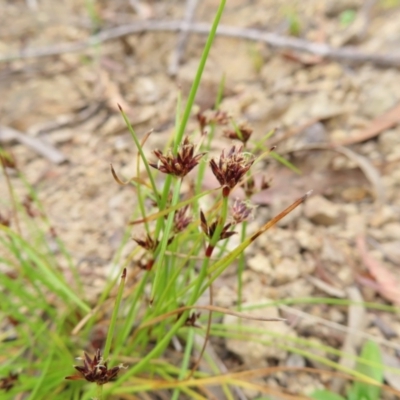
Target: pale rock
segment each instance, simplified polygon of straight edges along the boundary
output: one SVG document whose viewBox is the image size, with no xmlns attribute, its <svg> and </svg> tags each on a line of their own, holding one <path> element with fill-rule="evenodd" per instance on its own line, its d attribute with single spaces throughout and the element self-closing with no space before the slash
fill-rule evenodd
<svg viewBox="0 0 400 400">
<path fill-rule="evenodd" d="M 355 214 L 351 215 L 346 216 L 346 227 L 343 233 L 347 237 L 351 238 L 359 235 L 365 233 L 366 227 L 366 218 L 364 214 Z"/>
<path fill-rule="evenodd" d="M 326 237 L 323 240 L 323 246 L 321 254 L 321 260 L 341 264 L 345 262 L 345 258 L 344 255 L 338 247 L 336 244 L 336 246 L 332 243 L 333 242 Z"/>
<path fill-rule="evenodd" d="M 286 227 L 290 225 L 300 217 L 302 213 L 303 208 L 303 204 L 301 204 L 280 220 L 277 224 L 278 227 Z M 286 208 L 289 204 L 282 204 L 282 201 L 274 201 L 271 205 L 271 212 L 273 216 L 277 215 Z"/>
<path fill-rule="evenodd" d="M 316 251 L 320 249 L 322 245 L 321 236 L 313 234 L 303 230 L 298 230 L 294 232 L 295 237 L 299 243 L 301 248 L 302 249 L 312 251 Z"/>
<path fill-rule="evenodd" d="M 400 145 L 400 129 L 392 129 L 382 132 L 378 137 L 378 143 L 379 149 L 383 154 L 387 155 L 393 152 L 393 150 L 396 146 Z"/>
<path fill-rule="evenodd" d="M 253 103 L 246 109 L 245 116 L 248 120 L 252 122 L 261 120 L 265 121 L 272 117 L 275 111 L 275 105 L 272 99 L 264 99 L 257 101 Z"/>
<path fill-rule="evenodd" d="M 43 158 L 34 158 L 32 161 L 25 165 L 24 172 L 25 178 L 29 182 L 40 182 L 43 176 L 47 171 L 49 167 L 49 162 L 47 159 Z"/>
<path fill-rule="evenodd" d="M 288 238 L 278 243 L 280 247 L 282 257 L 286 257 L 291 258 L 289 257 L 294 257 L 300 254 L 300 248 L 298 242 L 293 238 Z"/>
<path fill-rule="evenodd" d="M 369 118 L 375 118 L 381 115 L 386 112 L 395 105 L 398 100 L 390 87 L 388 87 L 387 82 L 382 82 L 378 80 L 371 80 L 362 86 L 362 92 L 359 98 L 359 111 L 365 116 Z"/>
<path fill-rule="evenodd" d="M 342 204 L 341 207 L 341 211 L 348 215 L 354 215 L 359 213 L 359 209 L 358 205 L 354 204 Z"/>
<path fill-rule="evenodd" d="M 215 296 L 215 302 L 218 306 L 228 308 L 234 305 L 234 304 L 237 299 L 237 293 L 230 287 L 226 285 L 223 285 L 217 292 Z"/>
<path fill-rule="evenodd" d="M 274 86 L 283 79 L 287 78 L 291 78 L 294 72 L 300 68 L 296 63 L 289 62 L 281 57 L 273 57 L 270 61 L 264 64 L 260 72 L 261 79 L 268 85 Z"/>
<path fill-rule="evenodd" d="M 288 126 L 292 126 L 313 118 L 322 118 L 333 115 L 340 114 L 343 110 L 343 106 L 337 103 L 336 104 L 327 92 L 321 92 L 305 98 L 301 96 L 298 100 L 294 100 L 282 118 L 283 123 Z"/>
<path fill-rule="evenodd" d="M 356 10 L 362 5 L 362 1 L 360 0 L 336 0 L 334 1 L 326 1 L 325 4 L 325 15 L 329 17 L 335 17 L 337 16 L 344 11 L 349 10 Z"/>
<path fill-rule="evenodd" d="M 290 389 L 290 393 L 295 393 L 296 395 L 300 394 L 308 396 L 312 395 L 312 393 L 319 389 L 324 389 L 324 385 L 320 382 L 320 378 L 312 375 L 308 373 L 303 373 L 299 372 L 286 384 Z"/>
<path fill-rule="evenodd" d="M 351 285 L 354 281 L 354 275 L 353 271 L 350 267 L 344 266 L 343 266 L 337 270 L 337 274 L 336 275 L 339 279 L 342 285 L 343 286 L 347 286 Z"/>
<path fill-rule="evenodd" d="M 325 78 L 327 77 L 334 80 L 336 83 L 338 79 L 340 79 L 344 74 L 344 68 L 340 63 L 334 62 L 329 62 L 329 63 L 317 65 L 320 69 L 320 73 L 314 78 Z"/>
<path fill-rule="evenodd" d="M 254 303 L 256 302 L 260 302 L 260 299 L 269 298 L 278 298 L 277 289 L 261 282 L 259 275 L 254 272 L 252 273 L 257 276 L 251 281 L 249 281 L 243 285 L 243 298 L 245 302 L 250 302 Z"/>
<path fill-rule="evenodd" d="M 131 125 L 134 125 L 141 124 L 148 121 L 157 115 L 157 107 L 156 107 L 152 105 L 143 105 L 145 106 L 141 106 L 135 107 L 134 119 L 133 117 L 131 120 Z"/>
<path fill-rule="evenodd" d="M 390 205 L 384 204 L 375 210 L 371 216 L 371 217 L 368 222 L 369 222 L 369 226 L 376 228 L 378 228 L 385 224 L 389 222 L 393 222 L 400 219 L 400 212 L 396 211 L 394 207 Z"/>
<path fill-rule="evenodd" d="M 330 308 L 329 311 L 329 318 L 328 318 L 330 321 L 342 324 L 345 324 L 346 320 L 345 314 L 337 309 L 335 308 Z"/>
<path fill-rule="evenodd" d="M 272 275 L 272 270 L 271 263 L 268 257 L 266 256 L 261 253 L 257 253 L 254 257 L 250 258 L 247 263 L 250 269 L 257 272 L 261 273 L 269 277 Z"/>
<path fill-rule="evenodd" d="M 325 346 L 325 343 L 321 340 L 315 337 L 312 337 L 308 338 L 308 344 L 306 350 L 310 351 L 313 355 L 325 358 L 327 357 L 327 354 L 323 347 Z M 327 365 L 316 360 L 312 358 L 307 359 L 315 368 L 324 370 L 328 370 L 330 369 Z M 315 322 L 313 325 L 315 326 Z"/>
<path fill-rule="evenodd" d="M 56 144 L 61 144 L 69 142 L 72 138 L 76 131 L 70 128 L 63 128 L 65 129 L 60 129 L 55 131 L 48 135 L 46 135 L 46 139 L 48 139 L 51 143 Z"/>
<path fill-rule="evenodd" d="M 329 201 L 322 196 L 316 195 L 307 200 L 305 204 L 304 211 L 305 216 L 309 218 L 313 222 L 317 224 L 326 226 L 333 225 L 337 223 L 339 218 L 339 209 L 337 205 Z"/>
<path fill-rule="evenodd" d="M 362 186 L 352 186 L 342 190 L 340 194 L 341 194 L 341 198 L 346 202 L 360 202 L 370 195 L 370 189 L 366 187 Z"/>
<path fill-rule="evenodd" d="M 400 161 L 400 145 L 396 145 L 398 146 L 395 146 L 392 153 L 391 153 L 386 157 L 386 161 L 389 163 L 393 163 L 397 161 Z"/>
<path fill-rule="evenodd" d="M 330 137 L 333 142 L 339 142 L 347 138 L 348 138 L 349 135 L 347 131 L 343 129 L 333 129 L 330 133 Z"/>
<path fill-rule="evenodd" d="M 145 76 L 137 76 L 134 80 L 134 91 L 138 100 L 139 104 L 152 104 L 158 101 L 160 96 L 160 91 L 158 86 L 152 78 Z"/>
<path fill-rule="evenodd" d="M 396 222 L 386 224 L 383 228 L 384 234 L 386 239 L 389 240 L 395 240 L 400 238 L 400 223 Z"/>
<path fill-rule="evenodd" d="M 132 139 L 130 136 L 123 134 L 125 135 L 119 135 L 114 137 L 113 140 L 114 149 L 118 152 L 130 149 L 131 147 L 132 149 Z"/>
<path fill-rule="evenodd" d="M 400 265 L 400 240 L 394 240 L 396 241 L 385 242 L 387 243 L 382 243 L 381 246 L 383 252 L 386 258 L 392 262 L 398 265 Z"/>
<path fill-rule="evenodd" d="M 277 321 L 277 322 L 256 321 L 252 320 L 239 320 L 239 318 L 231 315 L 225 315 L 223 319 L 223 323 L 227 328 L 232 327 L 235 332 L 242 333 L 244 339 L 228 338 L 226 341 L 226 345 L 229 350 L 242 358 L 246 366 L 253 368 L 268 366 L 267 358 L 273 358 L 281 360 L 286 359 L 287 351 L 279 347 L 279 343 L 282 343 L 285 336 L 295 336 L 295 332 L 286 323 Z M 278 308 L 274 306 L 246 311 L 246 313 L 256 317 L 265 318 L 280 318 Z M 246 329 L 251 328 L 257 329 L 265 333 L 251 333 Z M 251 339 L 260 340 L 271 341 L 271 343 L 265 344 L 254 341 Z M 244 308 L 255 304 L 256 303 L 243 303 Z M 270 299 L 262 298 L 263 303 Z"/>
<path fill-rule="evenodd" d="M 309 253 L 305 253 L 301 255 L 299 254 L 296 258 L 300 259 L 299 260 L 299 265 L 301 273 L 302 276 L 312 274 L 315 270 L 317 263 L 315 256 Z"/>
<path fill-rule="evenodd" d="M 288 367 L 297 368 L 303 368 L 306 366 L 306 362 L 304 357 L 296 353 L 291 353 L 285 361 L 285 365 Z"/>
<path fill-rule="evenodd" d="M 260 280 L 259 279 L 259 277 L 258 273 L 257 273 L 252 270 L 246 269 L 247 270 L 243 271 L 242 278 L 242 282 L 245 283 L 256 281 Z"/>
<path fill-rule="evenodd" d="M 291 298 L 296 298 L 307 297 L 311 296 L 314 291 L 314 287 L 311 283 L 304 279 L 300 278 L 294 281 L 276 288 L 276 297 L 283 299 L 290 297 Z"/>
<path fill-rule="evenodd" d="M 121 117 L 120 115 L 112 115 L 105 121 L 99 127 L 96 133 L 99 135 L 113 135 L 118 132 L 125 131 L 126 131 L 126 125 L 124 121 Z M 130 148 L 133 149 L 135 148 L 134 143 L 131 137 L 130 138 Z"/>
<path fill-rule="evenodd" d="M 299 277 L 301 273 L 299 265 L 299 262 L 294 261 L 292 258 L 283 258 L 279 264 L 275 266 L 273 277 L 274 277 L 274 282 L 279 285 L 294 281 L 295 279 Z"/>
</svg>

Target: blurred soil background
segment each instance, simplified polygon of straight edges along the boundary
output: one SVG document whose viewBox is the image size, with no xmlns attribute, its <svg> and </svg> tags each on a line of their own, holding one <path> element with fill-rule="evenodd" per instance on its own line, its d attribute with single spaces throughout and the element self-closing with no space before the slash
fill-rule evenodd
<svg viewBox="0 0 400 400">
<path fill-rule="evenodd" d="M 343 0 L 306 1 L 228 0 L 221 24 L 237 38 L 221 33 L 214 43 L 196 102 L 198 111 L 213 107 L 220 81 L 225 73 L 225 88 L 221 108 L 229 112 L 237 122 L 244 121 L 254 129 L 253 139 L 259 140 L 275 127 L 276 133 L 264 146 L 277 146 L 276 151 L 302 172 L 297 174 L 271 158 L 257 167 L 260 175 L 271 181 L 271 186 L 251 199 L 259 206 L 249 231 L 260 225 L 309 190 L 315 190 L 311 198 L 264 235 L 248 250 L 244 284 L 245 304 L 292 297 L 323 297 L 400 305 L 400 3 L 395 0 L 373 1 Z M 102 291 L 104 278 L 119 271 L 111 262 L 136 205 L 134 188 L 117 186 L 110 172 L 110 163 L 126 178 L 135 174 L 136 149 L 116 105 L 123 106 L 139 136 L 154 128 L 146 146 L 150 157 L 153 149 L 164 147 L 173 130 L 178 89 L 187 95 L 207 36 L 200 32 L 180 33 L 171 24 L 166 31 L 157 31 L 160 21 L 186 21 L 190 24 L 211 23 L 218 4 L 216 0 L 160 1 L 0 0 L 0 144 L 14 155 L 17 165 L 37 191 L 54 228 L 87 279 L 87 289 L 95 296 Z M 279 314 L 289 320 L 289 324 L 274 324 L 277 333 L 312 338 L 316 343 L 327 344 L 355 354 L 364 338 L 373 337 L 380 343 L 385 362 L 400 368 L 400 316 L 358 306 L 343 307 L 313 304 L 304 306 L 283 306 L 268 309 L 272 316 Z M 275 365 L 327 367 L 298 355 L 253 343 L 219 342 L 220 354 L 228 369 L 243 365 L 250 368 Z M 277 376 L 264 378 L 272 387 L 283 387 L 294 393 L 309 393 L 330 381 L 330 376 L 280 372 Z M 234 307 L 237 299 L 237 282 L 234 265 L 216 284 L 215 303 L 220 306 Z M 0 179 L 1 213 L 8 213 L 6 184 L 3 174 Z M 214 143 L 215 152 L 232 145 L 220 130 Z M 283 40 L 272 46 L 260 39 L 265 32 Z M 26 190 L 15 174 L 11 179 L 17 192 L 27 194 Z M 385 374 L 386 382 L 400 390 L 398 378 Z M 102 41 L 89 47 L 87 37 L 99 33 Z M 133 33 L 115 35 L 115 27 L 126 25 Z M 249 41 L 242 28 L 254 29 L 259 34 Z M 204 188 L 217 186 L 210 175 L 205 179 Z M 187 132 L 199 129 L 194 116 Z M 66 51 L 78 42 L 78 52 Z M 135 245 L 132 241 L 123 252 L 128 253 Z M 318 51 L 322 48 L 329 50 L 324 58 Z M 249 399 L 257 394 L 247 393 Z"/>
</svg>

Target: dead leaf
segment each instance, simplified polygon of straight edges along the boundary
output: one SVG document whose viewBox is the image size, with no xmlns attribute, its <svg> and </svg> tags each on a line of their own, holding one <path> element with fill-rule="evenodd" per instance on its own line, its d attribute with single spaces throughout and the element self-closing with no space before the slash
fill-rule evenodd
<svg viewBox="0 0 400 400">
<path fill-rule="evenodd" d="M 315 143 L 310 145 L 306 145 L 291 151 L 319 150 L 331 150 L 335 151 L 344 155 L 350 159 L 355 162 L 362 171 L 373 187 L 375 193 L 375 197 L 380 204 L 384 204 L 386 200 L 385 191 L 383 183 L 379 172 L 366 156 L 361 155 L 350 149 L 346 147 L 340 146 L 332 147 L 332 145 L 323 143 Z"/>
<path fill-rule="evenodd" d="M 376 136 L 380 133 L 400 123 L 400 103 L 393 108 L 382 115 L 372 120 L 368 127 L 362 130 L 356 135 L 352 137 L 346 138 L 338 142 L 332 144 L 332 146 L 345 146 L 366 141 Z"/>
<path fill-rule="evenodd" d="M 363 262 L 368 269 L 371 274 L 379 285 L 379 293 L 386 299 L 390 301 L 397 306 L 400 306 L 400 283 L 394 275 L 376 259 L 372 257 L 372 255 L 368 253 L 364 236 L 357 237 L 357 247 L 360 253 Z"/>
</svg>

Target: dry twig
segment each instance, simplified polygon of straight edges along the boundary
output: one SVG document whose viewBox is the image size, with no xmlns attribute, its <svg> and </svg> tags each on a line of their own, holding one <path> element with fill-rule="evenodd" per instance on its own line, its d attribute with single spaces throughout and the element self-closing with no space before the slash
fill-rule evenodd
<svg viewBox="0 0 400 400">
<path fill-rule="evenodd" d="M 218 26 L 217 34 L 221 36 L 233 37 L 250 40 L 259 41 L 276 48 L 289 49 L 314 54 L 327 59 L 335 60 L 340 62 L 359 63 L 365 63 L 369 62 L 375 65 L 385 67 L 400 67 L 400 53 L 394 54 L 371 54 L 360 51 L 353 47 L 334 48 L 326 44 L 312 42 L 298 38 L 282 36 L 274 33 L 266 32 L 256 29 L 225 26 Z M 0 57 L 0 62 L 22 59 L 35 58 L 58 55 L 74 52 L 80 52 L 92 46 L 126 36 L 138 33 L 154 31 L 169 31 L 176 32 L 183 31 L 192 32 L 200 34 L 208 34 L 210 29 L 210 25 L 206 23 L 195 23 L 189 24 L 184 21 L 157 21 L 149 20 L 147 21 L 141 21 L 104 30 L 95 35 L 91 36 L 86 40 L 69 43 L 58 44 L 46 47 L 21 50 L 21 52 L 13 54 L 7 54 Z"/>
<path fill-rule="evenodd" d="M 179 34 L 176 47 L 174 51 L 171 55 L 171 58 L 168 71 L 170 76 L 174 76 L 177 74 L 179 65 L 185 49 L 188 37 L 189 30 L 182 30 Z M 185 13 L 184 20 L 187 24 L 188 27 L 193 20 L 195 12 L 198 2 L 198 0 L 187 0 L 186 8 Z"/>
<path fill-rule="evenodd" d="M 0 126 L 0 142 L 5 142 L 16 141 L 25 145 L 43 156 L 48 159 L 52 162 L 56 164 L 61 164 L 67 160 L 66 156 L 50 144 L 40 139 L 35 137 L 29 136 L 21 132 L 9 127 L 5 126 Z"/>
</svg>

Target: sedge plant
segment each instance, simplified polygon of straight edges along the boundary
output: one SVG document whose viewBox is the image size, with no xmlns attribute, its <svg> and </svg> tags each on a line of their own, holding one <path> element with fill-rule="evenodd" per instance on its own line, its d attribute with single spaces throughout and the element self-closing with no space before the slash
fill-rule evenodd
<svg viewBox="0 0 400 400">
<path fill-rule="evenodd" d="M 166 393 L 173 399 L 185 398 L 206 399 L 208 386 L 220 385 L 227 399 L 234 398 L 233 387 L 253 388 L 267 394 L 278 394 L 269 387 L 251 382 L 251 378 L 266 371 L 224 375 L 207 352 L 207 343 L 211 335 L 222 338 L 232 334 L 243 338 L 243 331 L 228 330 L 214 322 L 213 317 L 228 313 L 244 318 L 253 318 L 241 308 L 243 287 L 242 276 L 245 266 L 244 250 L 269 228 L 307 199 L 309 192 L 251 234 L 247 233 L 246 222 L 255 211 L 249 200 L 256 191 L 268 187 L 269 181 L 263 180 L 260 187 L 254 180 L 253 168 L 268 154 L 275 154 L 262 142 L 252 141 L 252 128 L 237 122 L 219 107 L 221 93 L 214 109 L 196 114 L 198 129 L 189 132 L 188 127 L 201 78 L 225 3 L 221 0 L 185 105 L 179 95 L 173 134 L 164 149 L 146 149 L 147 134 L 140 139 L 122 108 L 121 114 L 132 136 L 137 154 L 136 172 L 134 177 L 124 182 L 112 166 L 111 172 L 117 184 L 133 186 L 135 195 L 132 221 L 126 227 L 125 238 L 113 261 L 119 270 L 118 276 L 105 282 L 102 292 L 96 301 L 86 296 L 79 269 L 46 216 L 37 194 L 20 176 L 30 197 L 28 202 L 20 199 L 13 189 L 7 170 L 10 166 L 2 155 L 2 163 L 10 200 L 9 214 L 0 216 L 1 266 L 1 293 L 0 387 L 2 398 L 11 400 L 17 396 L 32 399 L 108 399 L 131 398 L 140 392 Z M 213 284 L 227 269 L 238 267 L 238 310 L 227 310 L 213 304 Z M 213 139 L 222 126 L 227 140 L 226 148 L 219 155 L 209 155 Z M 208 168 L 217 183 L 214 189 L 205 190 L 202 184 Z M 122 248 L 128 239 L 136 245 L 124 259 Z M 240 186 L 245 194 L 244 200 L 237 200 L 231 192 Z M 240 237 L 239 244 L 228 251 L 227 242 L 235 235 Z M 303 351 L 304 343 L 294 342 L 291 351 Z M 48 245 L 48 236 L 57 242 L 57 252 Z M 201 362 L 207 362 L 211 373 L 198 369 Z M 83 355 L 72 374 L 72 359 Z M 258 318 L 268 324 L 283 321 Z M 205 297 L 209 300 L 207 305 L 198 300 Z M 199 347 L 196 336 L 204 340 Z"/>
</svg>

